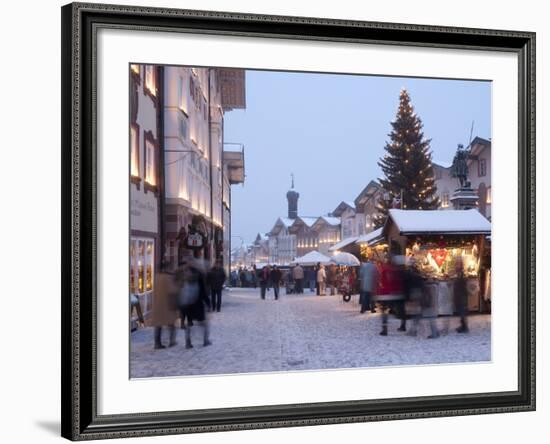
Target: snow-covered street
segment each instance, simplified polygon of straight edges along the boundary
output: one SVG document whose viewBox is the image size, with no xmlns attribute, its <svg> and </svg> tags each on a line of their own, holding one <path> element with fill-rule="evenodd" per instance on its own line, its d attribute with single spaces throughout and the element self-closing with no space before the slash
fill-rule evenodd
<svg viewBox="0 0 550 444">
<path fill-rule="evenodd" d="M 177 346 L 159 350 L 153 350 L 153 328 L 147 328 L 131 333 L 130 352 L 132 378 L 184 375 L 200 375 L 364 367 L 489 361 L 491 357 L 491 326 L 490 315 L 474 315 L 469 318 L 470 334 L 457 334 L 454 329 L 458 324 L 457 318 L 451 318 L 449 332 L 437 339 L 426 339 L 429 333 L 427 325 L 422 324 L 417 337 L 412 337 L 398 331 L 399 321 L 390 315 L 388 337 L 380 336 L 381 323 L 380 314 L 360 314 L 356 296 L 348 303 L 343 303 L 340 296 L 316 296 L 307 291 L 302 295 L 286 295 L 282 290 L 279 300 L 275 302 L 272 289 L 265 300 L 260 300 L 259 289 L 234 289 L 224 292 L 221 312 L 209 313 L 212 346 L 202 347 L 202 329 L 196 323 L 192 330 L 193 349 L 185 349 L 184 330 L 178 329 Z M 442 329 L 447 319 L 439 318 L 438 323 Z M 167 332 L 163 330 L 163 342 L 168 344 Z"/>
</svg>

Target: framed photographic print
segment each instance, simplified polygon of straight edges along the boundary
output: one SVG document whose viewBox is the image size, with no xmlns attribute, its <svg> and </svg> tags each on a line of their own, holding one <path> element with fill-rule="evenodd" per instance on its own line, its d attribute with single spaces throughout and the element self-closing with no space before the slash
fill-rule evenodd
<svg viewBox="0 0 550 444">
<path fill-rule="evenodd" d="M 167 9 L 75 3 L 62 7 L 62 322 L 62 436 L 76 440 L 524 411 L 535 409 L 535 34 L 526 32 Z"/>
</svg>

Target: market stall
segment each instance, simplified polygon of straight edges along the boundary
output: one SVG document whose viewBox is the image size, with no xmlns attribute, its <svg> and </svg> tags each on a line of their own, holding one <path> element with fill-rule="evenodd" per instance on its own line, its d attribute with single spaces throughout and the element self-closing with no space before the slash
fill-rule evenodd
<svg viewBox="0 0 550 444">
<path fill-rule="evenodd" d="M 360 247 L 360 256 L 362 260 L 372 259 L 376 262 L 382 262 L 387 254 L 388 246 L 383 234 L 383 226 L 373 231 L 358 237 L 355 243 Z"/>
<path fill-rule="evenodd" d="M 491 223 L 476 210 L 451 210 L 439 211 L 391 209 L 383 231 L 391 256 L 404 255 L 409 261 L 413 259 L 423 275 L 427 278 L 429 292 L 436 304 L 438 314 L 450 314 L 454 313 L 453 281 L 457 273 L 457 266 L 462 268 L 467 279 L 468 307 L 469 311 L 486 311 L 491 308 L 487 301 L 490 296 L 490 244 L 486 241 L 491 232 Z"/>
</svg>

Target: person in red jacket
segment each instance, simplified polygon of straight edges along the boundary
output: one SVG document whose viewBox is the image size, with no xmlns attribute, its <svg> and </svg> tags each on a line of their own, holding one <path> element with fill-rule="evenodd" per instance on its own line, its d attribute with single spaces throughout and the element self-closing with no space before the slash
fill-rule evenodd
<svg viewBox="0 0 550 444">
<path fill-rule="evenodd" d="M 380 275 L 377 292 L 378 295 L 382 295 L 394 298 L 382 303 L 382 330 L 379 335 L 387 336 L 388 332 L 388 311 L 392 308 L 401 318 L 401 324 L 398 330 L 405 331 L 405 325 L 404 306 L 402 311 L 400 306 L 404 305 L 403 296 L 403 273 L 401 267 L 387 260 L 379 266 Z"/>
</svg>

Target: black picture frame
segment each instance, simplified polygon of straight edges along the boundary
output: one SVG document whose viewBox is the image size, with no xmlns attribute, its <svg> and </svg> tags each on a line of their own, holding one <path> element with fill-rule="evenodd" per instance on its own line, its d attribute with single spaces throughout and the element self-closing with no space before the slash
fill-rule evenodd
<svg viewBox="0 0 550 444">
<path fill-rule="evenodd" d="M 62 436 L 74 440 L 129 437 L 275 427 L 297 426 L 524 411 L 535 410 L 535 33 L 526 32 L 296 17 L 276 16 L 94 4 L 74 3 L 62 7 L 62 98 L 62 412 Z M 511 52 L 517 54 L 519 70 L 518 216 L 519 220 L 518 317 L 518 391 L 371 400 L 145 413 L 102 416 L 97 414 L 96 349 L 96 218 L 97 212 L 96 187 L 97 174 L 96 151 L 96 30 L 110 27 L 156 31 L 187 32 L 295 39 Z"/>
</svg>

